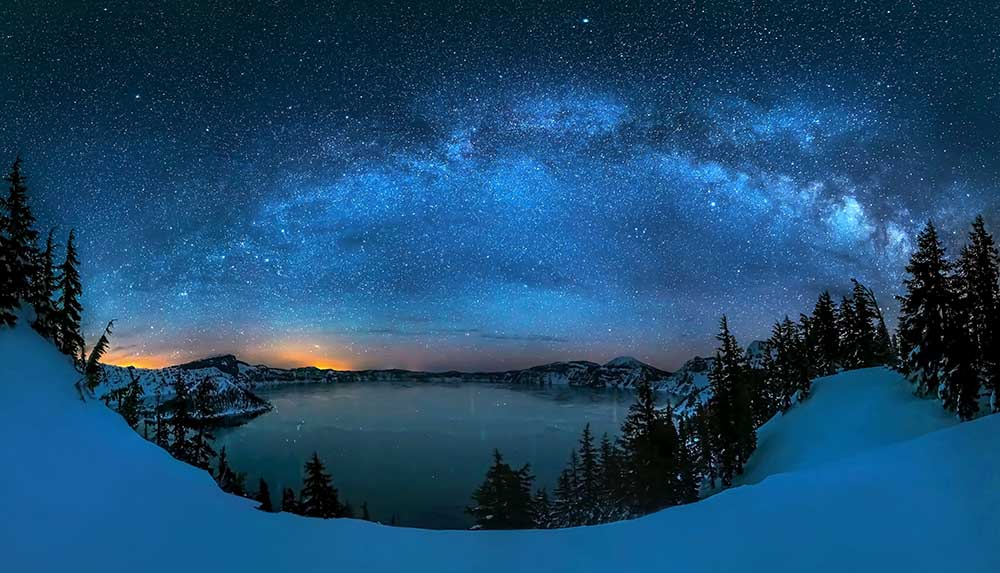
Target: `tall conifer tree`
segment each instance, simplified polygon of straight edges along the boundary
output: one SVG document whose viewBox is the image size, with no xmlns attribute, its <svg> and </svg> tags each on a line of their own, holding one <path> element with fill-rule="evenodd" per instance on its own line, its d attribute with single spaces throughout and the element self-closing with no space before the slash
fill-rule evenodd
<svg viewBox="0 0 1000 573">
<path fill-rule="evenodd" d="M 33 326 L 39 333 L 58 344 L 58 318 L 53 298 L 57 287 L 55 273 L 54 252 L 55 248 L 54 237 L 55 229 L 51 229 L 48 234 L 45 248 L 40 255 L 39 263 L 36 268 L 36 276 L 32 289 L 32 303 L 34 307 L 36 316 Z"/>
<path fill-rule="evenodd" d="M 825 291 L 819 295 L 809 322 L 810 326 L 808 339 L 813 365 L 816 375 L 821 376 L 827 376 L 836 373 L 839 361 L 839 350 L 840 334 L 837 326 L 836 309 L 829 291 Z"/>
<path fill-rule="evenodd" d="M 993 395 L 993 403 L 997 403 L 997 395 L 1000 391 L 1000 281 L 998 251 L 992 235 L 986 231 L 984 221 L 981 215 L 974 220 L 967 245 L 963 248 L 957 267 L 956 291 L 962 300 L 963 311 L 967 314 L 969 342 L 975 349 L 977 369 L 985 386 Z"/>
<path fill-rule="evenodd" d="M 316 452 L 305 464 L 305 477 L 301 494 L 300 509 L 302 514 L 311 517 L 330 518 L 341 517 L 345 509 L 339 500 L 337 489 L 333 486 L 332 478 L 319 458 Z"/>
<path fill-rule="evenodd" d="M 947 322 L 953 298 L 948 277 L 949 264 L 945 258 L 945 252 L 933 224 L 929 221 L 918 237 L 918 246 L 905 269 L 909 276 L 904 282 L 906 294 L 900 297 L 899 334 L 900 343 L 906 352 L 904 365 L 907 372 L 915 379 L 919 393 L 924 396 L 937 396 L 942 379 L 948 334 Z"/>
<path fill-rule="evenodd" d="M 577 500 L 583 509 L 583 523 L 589 525 L 598 523 L 597 508 L 599 498 L 600 470 L 597 450 L 595 446 L 589 423 L 587 423 L 580 438 L 578 451 L 579 465 Z"/>
<path fill-rule="evenodd" d="M 67 241 L 65 258 L 60 268 L 60 274 L 58 284 L 60 293 L 57 306 L 57 333 L 60 349 L 64 353 L 75 358 L 82 355 L 84 347 L 84 343 L 81 331 L 81 319 L 82 307 L 80 301 L 82 293 L 82 287 L 79 272 L 79 263 L 75 243 L 75 232 L 71 230 Z"/>
<path fill-rule="evenodd" d="M 725 487 L 731 485 L 734 477 L 742 472 L 743 466 L 756 447 L 756 434 L 750 401 L 750 394 L 746 378 L 746 368 L 744 356 L 729 328 L 727 319 L 724 315 L 720 322 L 720 332 L 717 338 L 720 344 L 709 378 L 713 392 L 709 404 L 712 429 L 712 443 L 717 449 L 720 476 Z"/>
<path fill-rule="evenodd" d="M 0 291 L 5 292 L 5 299 L 0 299 L 0 304 L 7 305 L 12 301 L 15 307 L 19 301 L 31 302 L 33 295 L 33 283 L 37 275 L 37 267 L 39 260 L 38 243 L 38 234 L 35 228 L 35 219 L 29 204 L 28 193 L 21 167 L 22 160 L 18 155 L 5 179 L 9 182 L 9 190 L 4 202 L 3 239 L 0 243 Z M 4 307 L 0 305 L 0 312 L 4 312 Z M 3 319 L 7 322 L 13 323 L 8 319 Z"/>
<path fill-rule="evenodd" d="M 269 512 L 273 512 L 274 510 L 271 499 L 271 495 L 267 483 L 262 476 L 259 480 L 258 489 L 255 498 L 260 504 L 258 507 L 261 511 Z"/>
</svg>

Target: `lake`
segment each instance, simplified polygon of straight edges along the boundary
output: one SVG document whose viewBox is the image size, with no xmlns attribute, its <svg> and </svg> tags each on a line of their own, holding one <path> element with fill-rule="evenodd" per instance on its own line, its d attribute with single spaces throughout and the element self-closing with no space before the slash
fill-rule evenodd
<svg viewBox="0 0 1000 573">
<path fill-rule="evenodd" d="M 217 449 L 226 446 L 232 467 L 248 475 L 248 489 L 256 490 L 258 477 L 266 478 L 276 505 L 285 486 L 300 491 L 304 461 L 315 451 L 319 453 L 344 501 L 350 501 L 357 511 L 366 500 L 373 518 L 387 524 L 395 514 L 400 525 L 438 529 L 467 528 L 472 524 L 464 510 L 488 468 L 495 447 L 513 467 L 531 463 L 537 486 L 548 486 L 550 494 L 585 424 L 590 422 L 597 441 L 605 431 L 615 437 L 633 397 L 632 391 L 562 387 L 535 387 L 473 383 L 412 383 L 378 382 L 293 385 L 256 392 L 273 404 L 275 409 L 240 426 L 216 430 Z"/>
</svg>

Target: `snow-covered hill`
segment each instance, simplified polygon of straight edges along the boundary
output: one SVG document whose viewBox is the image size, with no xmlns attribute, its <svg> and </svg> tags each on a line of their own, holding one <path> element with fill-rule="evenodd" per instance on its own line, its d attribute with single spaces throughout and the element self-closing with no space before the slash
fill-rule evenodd
<svg viewBox="0 0 1000 573">
<path fill-rule="evenodd" d="M 98 401 L 82 402 L 73 388 L 76 375 L 66 360 L 28 328 L 0 329 L 0 517 L 0 552 L 4 572 L 169 572 L 178 571 L 403 571 L 468 572 L 749 571 L 774 572 L 827 571 L 987 572 L 996 570 L 996 541 L 1000 532 L 1000 415 L 939 430 L 879 413 L 894 408 L 901 412 L 926 406 L 905 392 L 883 391 L 882 385 L 895 383 L 888 374 L 847 373 L 822 382 L 815 405 L 772 426 L 773 438 L 806 430 L 813 420 L 827 419 L 835 437 L 817 442 L 815 455 L 785 457 L 809 463 L 769 462 L 776 453 L 763 444 L 755 465 L 783 470 L 754 485 L 730 489 L 699 503 L 670 509 L 630 522 L 553 531 L 475 532 L 398 529 L 355 520 L 320 520 L 254 511 L 252 502 L 221 493 L 207 473 L 181 463 L 139 436 Z M 861 398 L 866 403 L 844 418 L 834 407 Z M 866 442 L 865 434 L 884 426 L 878 440 Z M 810 441 L 789 435 L 779 439 Z"/>
<path fill-rule="evenodd" d="M 907 440 L 954 425 L 958 421 L 943 409 L 937 400 L 917 400 L 913 394 L 913 387 L 898 374 L 884 368 L 870 368 L 839 375 L 819 378 L 814 381 L 811 396 L 782 414 L 778 414 L 758 430 L 758 449 L 747 465 L 739 483 L 757 483 L 768 476 L 823 464 L 882 446 Z"/>
</svg>

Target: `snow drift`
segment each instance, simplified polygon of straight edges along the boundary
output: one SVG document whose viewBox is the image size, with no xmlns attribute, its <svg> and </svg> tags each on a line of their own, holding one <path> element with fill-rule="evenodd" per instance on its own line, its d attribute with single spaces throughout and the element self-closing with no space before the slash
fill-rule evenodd
<svg viewBox="0 0 1000 573">
<path fill-rule="evenodd" d="M 873 427 L 869 422 L 887 408 L 921 408 L 906 392 L 882 391 L 884 385 L 904 384 L 891 374 L 847 373 L 820 384 L 808 415 L 788 415 L 768 429 L 755 467 L 784 471 L 753 485 L 728 490 L 697 504 L 669 509 L 632 522 L 554 531 L 489 532 L 431 531 L 392 528 L 355 520 L 320 520 L 254 511 L 252 502 L 221 493 L 206 473 L 176 461 L 158 447 L 143 440 L 98 401 L 82 402 L 72 386 L 76 376 L 68 361 L 27 328 L 0 330 L 0 533 L 5 572 L 85 571 L 432 571 L 436 572 L 585 571 L 994 571 L 996 564 L 995 542 L 1000 535 L 1000 415 L 936 431 L 924 424 L 895 426 L 869 442 L 864 437 Z M 821 418 L 835 420 L 836 438 L 818 442 L 816 449 L 840 448 L 832 455 L 776 454 L 790 450 L 766 444 Z M 868 405 L 846 418 L 835 410 L 841 390 L 868 398 Z M 888 416 L 884 425 L 899 424 L 904 416 Z"/>
</svg>

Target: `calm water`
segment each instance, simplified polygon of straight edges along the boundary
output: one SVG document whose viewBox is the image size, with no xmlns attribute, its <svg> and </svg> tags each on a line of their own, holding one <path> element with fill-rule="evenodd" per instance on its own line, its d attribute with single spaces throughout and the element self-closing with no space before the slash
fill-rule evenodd
<svg viewBox="0 0 1000 573">
<path fill-rule="evenodd" d="M 463 511 L 491 462 L 491 451 L 497 447 L 512 466 L 530 462 L 537 478 L 536 485 L 548 485 L 550 492 L 585 423 L 590 422 L 597 438 L 604 432 L 615 435 L 633 397 L 630 391 L 596 390 L 563 387 L 537 388 L 470 383 L 460 384 L 412 384 L 382 382 L 292 386 L 259 392 L 276 408 L 242 426 L 217 430 L 217 447 L 225 446 L 235 468 L 248 473 L 248 486 L 253 490 L 260 475 L 267 479 L 276 504 L 283 486 L 300 489 L 303 462 L 315 449 L 327 466 L 342 497 L 358 508 L 367 499 L 373 518 L 387 523 L 394 513 L 402 525 L 435 528 L 465 528 L 471 524 Z"/>
</svg>

